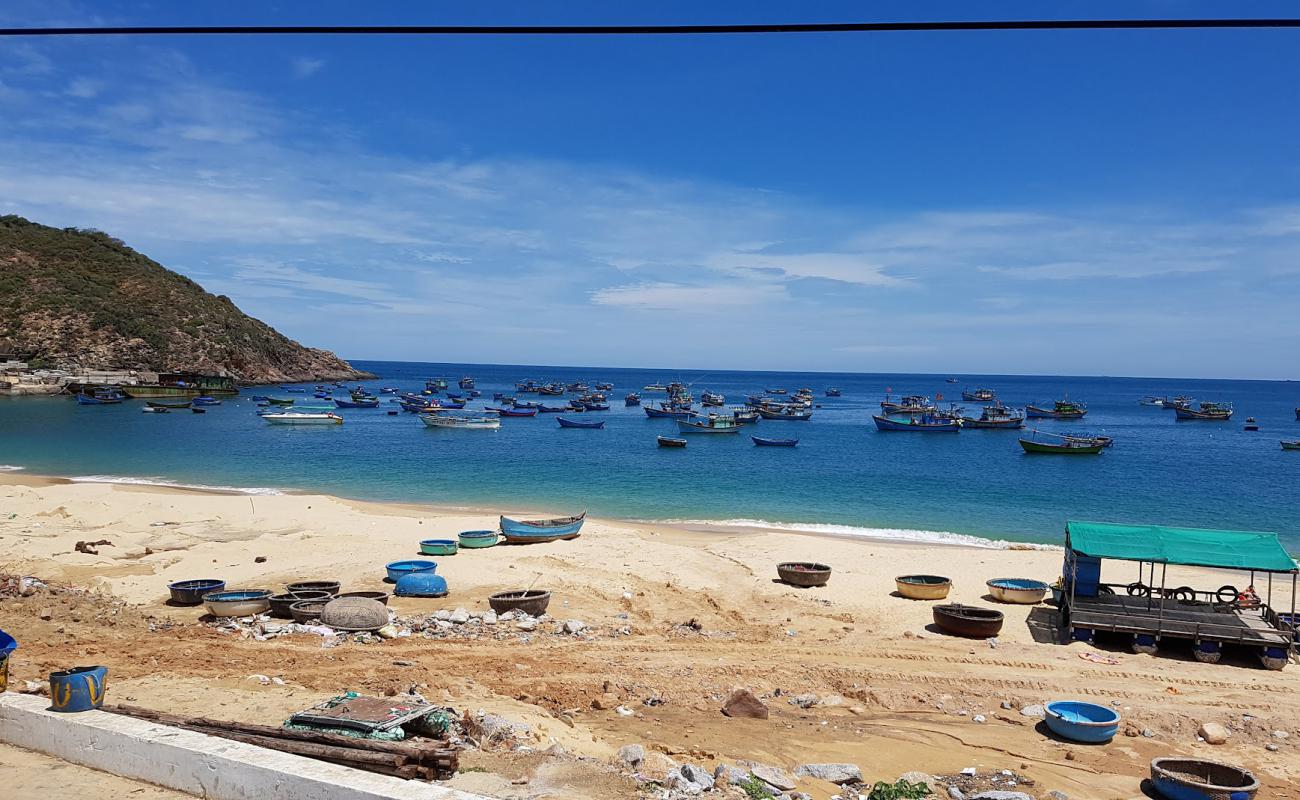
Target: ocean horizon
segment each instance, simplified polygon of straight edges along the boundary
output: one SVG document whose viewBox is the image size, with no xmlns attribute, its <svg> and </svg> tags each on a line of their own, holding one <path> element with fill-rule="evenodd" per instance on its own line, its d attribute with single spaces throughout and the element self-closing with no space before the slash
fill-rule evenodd
<svg viewBox="0 0 1300 800">
<path fill-rule="evenodd" d="M 471 407 L 490 405 L 493 392 L 513 393 L 516 380 L 611 381 L 610 412 L 588 412 L 608 420 L 603 430 L 560 429 L 550 414 L 530 419 L 505 419 L 497 432 L 429 429 L 409 414 L 388 415 L 381 409 L 342 409 L 345 425 L 303 429 L 268 425 L 257 418 L 252 393 L 304 398 L 267 389 L 248 390 L 203 414 L 141 415 L 138 400 L 114 406 L 78 406 L 69 398 L 12 398 L 0 403 L 0 467 L 85 481 L 168 485 L 262 494 L 290 491 L 318 492 L 362 500 L 577 513 L 634 521 L 741 527 L 989 547 L 1060 544 L 1067 519 L 1274 531 L 1293 552 L 1300 548 L 1300 454 L 1280 450 L 1279 438 L 1300 438 L 1300 389 L 1288 381 L 999 375 L 941 375 L 673 370 L 369 361 L 352 362 L 378 379 L 348 384 L 418 390 L 427 378 L 473 376 L 483 394 Z M 1008 406 L 1048 403 L 1065 395 L 1088 404 L 1089 414 L 1081 421 L 1031 420 L 1027 431 L 1104 433 L 1116 442 L 1100 456 L 1065 458 L 1024 455 L 1012 430 L 965 430 L 957 434 L 879 433 L 870 418 L 885 395 L 922 394 L 958 403 L 978 415 L 979 403 L 960 401 L 962 388 L 991 387 Z M 692 437 L 684 450 L 658 449 L 655 438 L 678 430 L 672 420 L 650 420 L 639 407 L 624 408 L 622 395 L 651 383 L 675 380 L 725 394 L 730 407 L 767 388 L 812 388 L 817 405 L 809 422 L 763 421 L 735 436 Z M 1171 412 L 1138 404 L 1144 395 L 1183 395 L 1235 404 L 1231 422 L 1176 422 Z M 748 434 L 800 438 L 796 448 L 754 448 Z M 1258 419 L 1261 431 L 1247 433 L 1241 426 L 1247 416 Z M 841 398 L 823 396 L 831 385 L 844 391 Z"/>
</svg>

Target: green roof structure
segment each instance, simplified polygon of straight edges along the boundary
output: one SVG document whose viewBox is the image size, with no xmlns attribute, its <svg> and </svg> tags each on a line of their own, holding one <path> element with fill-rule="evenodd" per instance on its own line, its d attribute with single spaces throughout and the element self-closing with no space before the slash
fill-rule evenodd
<svg viewBox="0 0 1300 800">
<path fill-rule="evenodd" d="M 1296 573 L 1300 567 L 1281 545 L 1275 533 L 1118 524 L 1080 521 L 1068 521 L 1066 531 L 1066 549 L 1090 557 L 1207 567 L 1215 567 L 1283 573 Z"/>
</svg>

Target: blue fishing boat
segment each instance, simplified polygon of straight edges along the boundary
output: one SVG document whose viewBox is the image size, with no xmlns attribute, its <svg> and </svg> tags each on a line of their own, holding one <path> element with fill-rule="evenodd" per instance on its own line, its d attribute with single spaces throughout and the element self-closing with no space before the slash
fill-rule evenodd
<svg viewBox="0 0 1300 800">
<path fill-rule="evenodd" d="M 799 441 L 798 439 L 770 438 L 766 438 L 755 436 L 751 436 L 752 441 L 756 446 L 773 447 L 796 447 Z"/>
<path fill-rule="evenodd" d="M 458 381 L 458 385 L 461 389 L 470 390 L 475 389 L 475 379 L 466 375 Z"/>
<path fill-rule="evenodd" d="M 556 417 L 557 421 L 562 428 L 601 429 L 604 425 L 606 420 L 574 420 L 563 417 Z"/>
<path fill-rule="evenodd" d="M 936 417 L 930 414 L 910 415 L 904 418 L 895 418 L 873 415 L 872 418 L 879 431 L 891 432 L 896 431 L 919 432 L 960 432 L 961 423 L 953 419 Z"/>
<path fill-rule="evenodd" d="M 825 397 L 842 397 L 842 392 L 840 388 L 834 387 L 830 387 L 825 390 Z"/>
<path fill-rule="evenodd" d="M 191 401 L 194 406 L 214 406 L 222 404 L 222 400 L 211 396 L 200 396 L 195 398 Z"/>
<path fill-rule="evenodd" d="M 99 387 L 88 392 L 84 391 L 77 394 L 76 399 L 79 405 L 117 404 L 122 402 L 128 397 L 123 391 L 115 387 Z"/>
<path fill-rule="evenodd" d="M 792 421 L 809 421 L 812 415 L 812 411 L 799 411 L 793 408 L 788 407 L 766 406 L 760 406 L 757 411 L 761 418 L 765 420 Z"/>
<path fill-rule="evenodd" d="M 686 419 L 695 415 L 695 412 L 688 408 L 675 408 L 662 403 L 660 407 L 644 406 L 642 407 L 648 418 Z"/>
<path fill-rule="evenodd" d="M 331 399 L 331 393 L 327 391 L 318 391 L 314 393 L 314 397 L 318 399 Z M 252 399 L 257 400 L 261 399 L 264 400 L 268 398 L 264 398 L 255 397 Z"/>
<path fill-rule="evenodd" d="M 611 409 L 608 403 L 600 402 L 583 402 L 582 405 L 588 411 L 607 411 Z"/>
<path fill-rule="evenodd" d="M 680 432 L 684 434 L 732 434 L 739 433 L 741 426 L 737 424 L 733 418 L 726 416 L 711 415 L 706 418 L 678 419 L 677 424 Z"/>
<path fill-rule="evenodd" d="M 500 528 L 503 539 L 508 543 L 536 543 L 577 538 L 585 519 L 585 512 L 576 516 L 552 519 L 516 521 L 502 516 L 500 518 Z"/>
<path fill-rule="evenodd" d="M 539 405 L 537 409 L 539 413 L 564 413 L 571 412 L 575 410 L 567 406 L 555 406 Z"/>
<path fill-rule="evenodd" d="M 626 395 L 625 398 L 625 407 L 632 407 L 639 406 L 641 402 L 641 396 L 634 392 Z"/>
<path fill-rule="evenodd" d="M 464 409 L 466 404 L 464 401 L 442 400 L 444 401 L 435 401 L 431 403 L 431 407 L 452 410 L 457 410 Z"/>
<path fill-rule="evenodd" d="M 488 411 L 494 411 L 502 417 L 514 417 L 518 418 L 533 417 L 537 415 L 538 409 L 533 408 L 527 409 L 503 408 L 495 409 L 489 408 Z"/>
<path fill-rule="evenodd" d="M 282 386 L 281 389 L 286 392 L 291 393 L 306 393 L 307 389 L 302 387 L 288 387 Z"/>
<path fill-rule="evenodd" d="M 348 400 L 343 400 L 339 398 L 334 398 L 333 403 L 339 408 L 377 408 L 380 401 L 376 398 L 360 398 Z"/>
</svg>

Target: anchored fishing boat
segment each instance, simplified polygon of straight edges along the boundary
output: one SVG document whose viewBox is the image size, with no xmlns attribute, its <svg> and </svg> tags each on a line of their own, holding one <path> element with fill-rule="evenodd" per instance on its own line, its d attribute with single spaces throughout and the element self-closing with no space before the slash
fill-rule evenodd
<svg viewBox="0 0 1300 800">
<path fill-rule="evenodd" d="M 641 396 L 634 392 L 626 395 L 624 399 L 625 401 L 625 407 L 632 407 L 639 406 L 641 402 Z"/>
<path fill-rule="evenodd" d="M 720 407 L 725 405 L 725 397 L 723 394 L 706 391 L 701 394 L 701 401 L 702 405 L 710 407 Z"/>
<path fill-rule="evenodd" d="M 711 415 L 703 420 L 678 419 L 677 424 L 680 432 L 686 434 L 731 434 L 738 433 L 741 427 L 732 417 Z"/>
<path fill-rule="evenodd" d="M 521 418 L 534 417 L 538 414 L 538 408 L 532 408 L 523 409 L 515 408 L 502 408 L 496 409 L 490 408 L 486 411 L 495 412 L 501 417 Z"/>
<path fill-rule="evenodd" d="M 967 428 L 984 429 L 1016 429 L 1023 428 L 1025 424 L 1025 414 L 1005 407 L 1000 404 L 984 407 L 980 417 L 974 418 L 967 416 L 961 417 L 962 426 Z"/>
<path fill-rule="evenodd" d="M 765 420 L 792 421 L 809 421 L 812 415 L 812 411 L 799 411 L 789 407 L 761 406 L 756 410 L 760 417 Z"/>
<path fill-rule="evenodd" d="M 761 418 L 757 410 L 749 408 L 740 407 L 732 409 L 732 415 L 737 424 L 741 425 L 755 423 Z"/>
<path fill-rule="evenodd" d="M 751 439 L 756 446 L 771 447 L 794 447 L 798 445 L 799 439 L 769 438 L 765 438 L 751 435 Z"/>
<path fill-rule="evenodd" d="M 1231 404 L 1206 401 L 1202 401 L 1198 408 L 1184 407 L 1178 407 L 1174 409 L 1177 420 L 1226 421 L 1231 418 L 1233 411 Z"/>
<path fill-rule="evenodd" d="M 1144 406 L 1159 407 L 1163 407 L 1163 398 L 1156 396 L 1144 396 L 1138 400 L 1140 405 Z"/>
<path fill-rule="evenodd" d="M 665 393 L 668 391 L 668 387 L 660 383 L 653 383 L 643 387 L 642 391 L 648 393 L 652 392 Z"/>
<path fill-rule="evenodd" d="M 916 395 L 902 397 L 896 402 L 891 399 L 888 393 L 885 400 L 880 403 L 881 411 L 887 415 L 903 413 L 913 413 L 920 414 L 931 413 L 935 412 L 935 407 L 928 397 Z"/>
<path fill-rule="evenodd" d="M 1073 419 L 1081 419 L 1086 415 L 1087 411 L 1086 405 L 1082 403 L 1071 401 L 1067 397 L 1066 399 L 1055 401 L 1051 409 L 1031 405 L 1025 406 L 1026 418 Z"/>
<path fill-rule="evenodd" d="M 518 521 L 500 516 L 500 528 L 502 536 L 507 543 L 538 543 L 577 538 L 585 519 L 585 512 L 575 516 L 551 519 Z"/>
<path fill-rule="evenodd" d="M 659 447 L 672 448 L 684 448 L 687 444 L 687 440 L 685 439 L 663 436 L 662 435 L 657 437 L 657 442 Z"/>
<path fill-rule="evenodd" d="M 191 401 L 179 402 L 174 402 L 170 403 L 158 401 L 145 401 L 148 408 L 169 410 L 176 409 L 187 409 L 191 407 Z"/>
<path fill-rule="evenodd" d="M 342 417 L 332 412 L 318 413 L 306 413 L 291 411 L 277 411 L 258 415 L 262 420 L 274 424 L 301 425 L 342 424 L 344 420 Z"/>
<path fill-rule="evenodd" d="M 77 404 L 84 405 L 117 404 L 127 399 L 127 395 L 118 387 L 97 387 L 88 391 L 84 390 L 76 395 Z"/>
<path fill-rule="evenodd" d="M 978 388 L 973 390 L 963 390 L 961 393 L 963 401 L 982 402 L 992 402 L 997 398 L 994 390 L 987 388 Z"/>
<path fill-rule="evenodd" d="M 1167 410 L 1174 410 L 1178 408 L 1186 408 L 1190 407 L 1193 401 L 1189 398 L 1185 396 L 1180 396 L 1173 398 L 1166 397 L 1161 399 L 1160 405 Z"/>
<path fill-rule="evenodd" d="M 418 416 L 426 426 L 438 428 L 489 430 L 499 429 L 501 423 L 499 417 L 490 416 L 486 417 L 470 417 L 446 415 L 433 413 L 423 413 Z"/>
<path fill-rule="evenodd" d="M 842 390 L 836 387 L 830 387 L 825 390 L 825 397 L 838 397 L 842 396 Z"/>
<path fill-rule="evenodd" d="M 668 403 L 661 402 L 657 408 L 652 406 L 644 406 L 642 407 L 648 418 L 657 418 L 686 419 L 696 414 L 690 407 L 676 407 Z"/>
<path fill-rule="evenodd" d="M 592 429 L 600 429 L 604 427 L 605 420 L 601 419 L 597 420 L 573 420 L 562 417 L 557 417 L 556 419 L 561 428 Z"/>
<path fill-rule="evenodd" d="M 1093 440 L 1033 431 L 1035 436 L 1039 435 L 1052 437 L 1058 441 L 1051 442 L 1043 442 L 1022 438 L 1018 440 L 1025 453 L 1030 454 L 1059 454 L 1080 455 L 1099 454 L 1106 445 Z"/>
<path fill-rule="evenodd" d="M 921 414 L 894 418 L 876 415 L 871 416 L 879 431 L 938 432 L 958 432 L 961 428 L 961 421 L 943 417 L 938 417 L 932 414 Z"/>
<path fill-rule="evenodd" d="M 339 398 L 333 398 L 333 402 L 337 408 L 377 408 L 380 403 L 379 398 L 354 398 L 347 401 Z"/>
</svg>

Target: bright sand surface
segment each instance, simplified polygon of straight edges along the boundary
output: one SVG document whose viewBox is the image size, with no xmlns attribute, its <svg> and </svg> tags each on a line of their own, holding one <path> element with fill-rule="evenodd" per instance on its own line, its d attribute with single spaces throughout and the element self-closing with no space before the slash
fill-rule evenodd
<svg viewBox="0 0 1300 800">
<path fill-rule="evenodd" d="M 393 598 L 391 605 L 404 618 L 457 607 L 484 611 L 491 592 L 535 584 L 552 591 L 551 617 L 583 620 L 592 630 L 588 638 L 543 633 L 524 639 L 431 640 L 419 637 L 322 649 L 316 635 L 245 641 L 195 623 L 202 610 L 165 606 L 169 581 L 219 576 L 231 586 L 275 589 L 294 579 L 338 578 L 346 589 L 384 589 L 384 563 L 418 556 L 418 540 L 497 526 L 493 513 L 358 502 L 317 495 L 254 496 L 159 487 L 80 483 L 10 473 L 0 476 L 0 571 L 104 590 L 130 605 L 107 624 L 92 624 L 90 608 L 38 598 L 0 600 L 0 624 L 20 640 L 10 680 L 37 680 L 52 668 L 91 663 L 108 664 L 116 702 L 270 723 L 345 688 L 376 693 L 423 684 L 423 694 L 461 709 L 486 709 L 528 723 L 539 736 L 538 751 L 557 743 L 567 755 L 468 753 L 461 762 L 489 770 L 460 776 L 452 784 L 507 797 L 634 797 L 635 786 L 607 766 L 618 747 L 634 742 L 699 765 L 748 759 L 789 768 L 805 762 L 854 762 L 870 780 L 892 780 L 904 772 L 955 773 L 966 767 L 1014 770 L 1033 779 L 1035 794 L 1057 789 L 1074 798 L 1131 798 L 1154 756 L 1190 753 L 1255 769 L 1275 797 L 1299 797 L 1300 665 L 1271 673 L 1245 654 L 1229 654 L 1220 665 L 1201 664 L 1177 646 L 1157 657 L 1132 654 L 1121 645 L 1055 644 L 1052 607 L 997 605 L 1007 621 L 995 645 L 945 636 L 932 627 L 931 604 L 893 596 L 896 574 L 937 573 L 954 579 L 951 600 L 989 606 L 984 581 L 999 577 L 1057 578 L 1060 550 L 1001 550 L 862 540 L 758 530 L 678 528 L 590 519 L 577 540 L 435 556 L 452 592 L 446 599 Z M 1057 698 L 1117 704 L 1128 732 L 1104 747 L 1072 744 L 1049 737 L 1015 709 Z M 832 564 L 835 573 L 826 587 L 798 590 L 775 581 L 775 564 L 790 559 Z M 772 708 L 767 721 L 727 718 L 718 712 L 721 698 L 735 686 L 748 686 Z M 1246 576 L 1170 567 L 1168 584 L 1213 589 Z M 1234 729 L 1229 743 L 1216 747 L 1197 741 L 1196 727 L 1209 720 Z M 1102 578 L 1125 583 L 1137 579 L 1136 565 L 1119 565 Z M 812 692 L 832 703 L 799 709 L 787 697 Z M 1289 579 L 1274 585 L 1274 606 L 1290 607 Z M 800 789 L 827 798 L 835 787 L 808 778 Z M 98 556 L 73 551 L 77 540 L 102 540 Z M 284 686 L 248 680 L 253 673 L 284 678 Z M 1080 658 L 1090 653 L 1116 660 L 1116 665 Z M 146 617 L 184 624 L 148 627 Z"/>
</svg>

